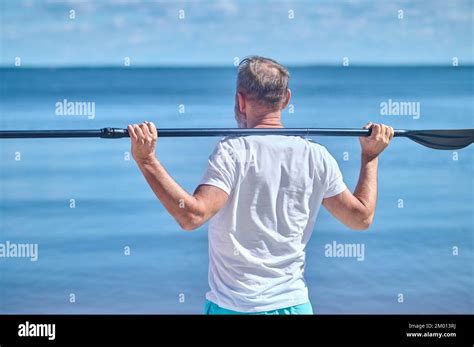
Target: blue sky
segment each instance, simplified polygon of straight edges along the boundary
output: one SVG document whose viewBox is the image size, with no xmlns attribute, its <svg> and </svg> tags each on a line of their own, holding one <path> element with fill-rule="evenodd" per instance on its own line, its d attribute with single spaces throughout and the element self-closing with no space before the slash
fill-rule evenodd
<svg viewBox="0 0 474 347">
<path fill-rule="evenodd" d="M 36 0 L 1 0 L 1 40 L 0 65 L 12 66 L 16 57 L 21 57 L 22 66 L 68 66 L 123 65 L 125 57 L 129 57 L 132 66 L 149 65 L 233 65 L 235 57 L 257 54 L 272 57 L 288 65 L 323 64 L 341 65 L 344 57 L 348 57 L 351 64 L 451 64 L 452 58 L 457 56 L 460 64 L 473 64 L 473 0 L 453 0 L 395 1 L 387 0 L 359 1 L 355 0 L 311 1 L 238 1 L 228 0 L 212 1 L 78 0 L 72 1 Z M 70 10 L 75 10 L 76 19 L 70 19 Z M 180 10 L 184 11 L 185 19 L 179 19 Z M 403 19 L 399 19 L 399 10 L 403 10 Z M 294 11 L 294 19 L 289 19 L 290 11 Z"/>
</svg>

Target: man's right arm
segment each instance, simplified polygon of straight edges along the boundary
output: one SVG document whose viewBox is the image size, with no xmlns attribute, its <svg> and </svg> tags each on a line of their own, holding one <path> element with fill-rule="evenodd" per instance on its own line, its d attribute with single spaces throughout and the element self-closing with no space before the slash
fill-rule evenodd
<svg viewBox="0 0 474 347">
<path fill-rule="evenodd" d="M 392 138 L 394 133 L 393 128 L 380 124 L 374 124 L 368 123 L 365 128 L 372 128 L 371 136 L 362 138 L 360 140 L 362 150 L 361 161 L 361 169 L 358 184 L 353 194 L 348 189 L 335 196 L 323 200 L 323 204 L 327 210 L 339 220 L 347 226 L 353 229 L 362 230 L 368 229 L 373 220 L 375 212 L 377 197 L 377 184 L 378 156 L 388 145 Z"/>
</svg>

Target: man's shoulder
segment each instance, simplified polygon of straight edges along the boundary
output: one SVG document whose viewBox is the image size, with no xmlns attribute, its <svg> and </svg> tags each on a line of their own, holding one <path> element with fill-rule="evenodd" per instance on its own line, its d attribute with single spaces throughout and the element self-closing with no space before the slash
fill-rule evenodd
<svg viewBox="0 0 474 347">
<path fill-rule="evenodd" d="M 245 144 L 244 143 L 241 136 L 227 136 L 225 137 L 220 139 L 216 146 L 222 148 L 237 148 L 241 147 Z"/>
<path fill-rule="evenodd" d="M 306 138 L 306 137 L 304 138 L 309 145 L 312 149 L 315 152 L 319 155 L 323 155 L 324 156 L 328 154 L 330 154 L 329 153 L 326 147 L 310 138 Z"/>
<path fill-rule="evenodd" d="M 245 150 L 245 145 L 239 137 L 235 136 L 228 136 L 220 139 L 217 143 L 214 149 L 214 151 L 211 157 L 219 157 L 226 158 L 226 160 L 230 158 L 233 160 L 237 160 L 241 154 L 239 154 L 244 148 Z"/>
<path fill-rule="evenodd" d="M 316 142 L 311 139 L 307 139 L 311 146 L 314 154 L 315 156 L 316 161 L 320 162 L 331 163 L 335 162 L 335 158 L 334 157 L 325 146 L 320 144 Z"/>
</svg>

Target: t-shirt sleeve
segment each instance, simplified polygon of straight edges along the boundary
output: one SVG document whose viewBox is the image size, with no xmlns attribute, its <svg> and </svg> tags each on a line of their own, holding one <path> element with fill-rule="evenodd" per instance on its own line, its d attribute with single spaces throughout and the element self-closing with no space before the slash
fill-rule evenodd
<svg viewBox="0 0 474 347">
<path fill-rule="evenodd" d="M 234 187 L 237 174 L 237 165 L 238 161 L 236 156 L 236 152 L 231 146 L 225 139 L 218 143 L 215 149 L 209 158 L 207 169 L 198 185 L 211 185 L 221 189 L 230 195 L 230 194 Z"/>
<path fill-rule="evenodd" d="M 323 146 L 322 150 L 323 160 L 323 164 L 325 168 L 325 172 L 324 177 L 325 185 L 324 183 L 325 190 L 323 198 L 329 198 L 339 194 L 348 188 L 344 182 L 342 174 L 336 161 L 332 155 Z"/>
</svg>

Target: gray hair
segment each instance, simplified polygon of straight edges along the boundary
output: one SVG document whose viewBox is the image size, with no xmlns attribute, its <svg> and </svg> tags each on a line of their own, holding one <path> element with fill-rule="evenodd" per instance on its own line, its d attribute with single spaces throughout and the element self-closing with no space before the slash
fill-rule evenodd
<svg viewBox="0 0 474 347">
<path fill-rule="evenodd" d="M 287 97 L 289 74 L 288 70 L 283 66 L 274 60 L 258 56 L 251 56 L 241 61 L 238 68 L 237 87 L 237 91 L 243 94 L 248 98 L 264 104 L 273 108 L 281 108 Z"/>
</svg>

